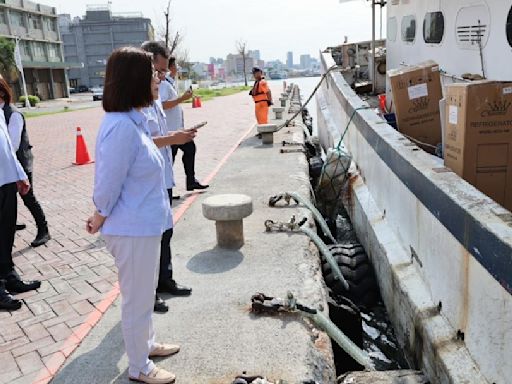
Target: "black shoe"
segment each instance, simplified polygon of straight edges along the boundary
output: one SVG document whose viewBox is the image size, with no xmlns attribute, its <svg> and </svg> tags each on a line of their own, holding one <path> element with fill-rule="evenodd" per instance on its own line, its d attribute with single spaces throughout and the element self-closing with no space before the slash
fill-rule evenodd
<svg viewBox="0 0 512 384">
<path fill-rule="evenodd" d="M 196 179 L 193 184 L 187 184 L 187 191 L 190 191 L 198 189 L 199 190 L 203 190 L 208 188 L 210 186 L 208 185 L 204 185 L 200 184 Z"/>
<path fill-rule="evenodd" d="M 16 224 L 16 231 L 20 231 L 26 229 L 26 225 L 24 224 Z"/>
<path fill-rule="evenodd" d="M 173 195 L 172 198 L 173 200 L 177 200 L 181 199 L 181 196 L 179 195 Z"/>
<path fill-rule="evenodd" d="M 0 285 L 0 310 L 6 310 L 11 311 L 20 309 L 22 305 L 21 301 L 13 298 L 9 293 L 7 293 L 3 285 L 4 284 Z"/>
<path fill-rule="evenodd" d="M 179 285 L 173 280 L 168 280 L 163 282 L 159 282 L 157 289 L 157 292 L 162 293 L 167 293 L 176 296 L 188 296 L 191 294 L 192 290 L 191 288 Z"/>
<path fill-rule="evenodd" d="M 41 282 L 36 280 L 34 281 L 30 281 L 24 282 L 15 271 L 5 278 L 5 289 L 11 293 L 21 293 L 33 290 L 37 290 L 41 286 Z"/>
<path fill-rule="evenodd" d="M 167 305 L 163 299 L 157 295 L 155 295 L 154 311 L 160 313 L 164 313 L 168 312 L 168 308 L 169 309 Z"/>
<path fill-rule="evenodd" d="M 50 236 L 47 228 L 44 229 L 40 230 L 38 230 L 35 240 L 31 242 L 31 246 L 34 247 L 38 247 L 47 243 L 51 238 Z"/>
</svg>

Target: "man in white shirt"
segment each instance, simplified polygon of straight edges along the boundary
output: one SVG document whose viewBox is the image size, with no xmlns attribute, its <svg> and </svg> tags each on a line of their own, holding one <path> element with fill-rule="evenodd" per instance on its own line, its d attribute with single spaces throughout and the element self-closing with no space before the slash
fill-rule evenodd
<svg viewBox="0 0 512 384">
<path fill-rule="evenodd" d="M 179 104 L 191 98 L 193 94 L 191 89 L 187 90 L 182 96 L 178 96 L 178 90 L 175 81 L 177 70 L 176 60 L 172 55 L 168 60 L 168 66 L 170 77 L 166 77 L 166 81 L 162 81 L 160 85 L 160 97 L 166 116 L 168 131 L 175 131 L 184 127 L 184 123 L 183 110 Z M 186 176 L 186 185 L 187 191 L 200 190 L 208 188 L 208 185 L 202 185 L 195 177 L 195 162 L 196 146 L 193 140 L 185 144 L 172 146 L 172 151 L 173 163 L 179 148 L 183 153 L 182 160 Z"/>
<path fill-rule="evenodd" d="M 163 156 L 167 159 L 166 164 L 168 169 L 165 170 L 167 190 L 171 202 L 172 198 L 172 188 L 174 185 L 174 178 L 172 170 L 172 154 L 169 153 L 169 146 L 176 143 L 184 143 L 189 140 L 179 141 L 171 138 L 186 135 L 190 141 L 195 136 L 195 132 L 191 133 L 176 130 L 170 133 L 167 129 L 166 117 L 162 111 L 162 104 L 158 98 L 161 87 L 154 96 L 157 102 L 151 107 L 155 109 L 146 109 L 147 114 L 150 115 L 150 126 L 151 134 L 155 143 L 161 150 Z M 157 292 L 160 293 L 169 293 L 176 296 L 187 296 L 191 294 L 192 289 L 177 283 L 174 279 L 170 243 L 173 232 L 172 228 L 163 234 L 161 245 L 160 265 Z M 153 64 L 155 69 L 159 74 L 159 80 L 162 80 L 167 68 L 168 50 L 160 43 L 153 41 L 149 41 L 142 44 L 141 48 L 146 51 L 153 54 Z M 157 295 L 154 308 L 156 312 L 163 312 L 167 311 L 167 307 L 161 298 Z M 167 141 L 162 144 L 162 140 Z"/>
</svg>

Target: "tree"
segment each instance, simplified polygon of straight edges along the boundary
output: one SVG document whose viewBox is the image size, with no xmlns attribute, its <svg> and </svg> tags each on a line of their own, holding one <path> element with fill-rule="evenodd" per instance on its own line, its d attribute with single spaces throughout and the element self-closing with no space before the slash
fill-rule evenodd
<svg viewBox="0 0 512 384">
<path fill-rule="evenodd" d="M 236 48 L 238 53 L 242 56 L 243 66 L 243 70 L 245 86 L 247 86 L 248 85 L 246 69 L 247 50 L 246 46 L 247 44 L 245 40 L 240 40 L 236 42 Z"/>
<path fill-rule="evenodd" d="M 171 56 L 175 52 L 178 46 L 182 40 L 182 36 L 178 30 L 172 37 L 171 34 L 171 27 L 170 29 L 171 21 L 170 12 L 171 0 L 168 0 L 167 7 L 164 13 L 165 21 L 165 28 L 164 39 L 166 47 L 169 49 Z"/>
<path fill-rule="evenodd" d="M 14 58 L 14 54 L 15 44 L 13 40 L 2 37 L 0 37 L 0 73 L 7 81 L 12 80 L 16 78 L 16 66 Z"/>
</svg>

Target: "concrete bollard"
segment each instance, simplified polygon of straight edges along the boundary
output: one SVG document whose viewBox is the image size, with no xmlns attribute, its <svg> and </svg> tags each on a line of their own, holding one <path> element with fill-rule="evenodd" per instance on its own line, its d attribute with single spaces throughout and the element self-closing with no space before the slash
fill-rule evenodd
<svg viewBox="0 0 512 384">
<path fill-rule="evenodd" d="M 282 107 L 275 107 L 274 106 L 273 111 L 275 114 L 276 121 L 277 120 L 281 120 L 283 117 L 284 108 Z"/>
<path fill-rule="evenodd" d="M 277 130 L 277 125 L 275 124 L 261 124 L 257 126 L 257 132 L 261 134 L 262 138 L 262 143 L 265 144 L 273 144 L 273 135 Z"/>
<path fill-rule="evenodd" d="M 212 196 L 204 200 L 202 204 L 202 208 L 203 216 L 208 219 L 216 222 L 216 231 L 217 245 L 222 248 L 237 249 L 244 245 L 243 219 L 248 216 L 253 212 L 252 200 L 249 196 L 241 194 L 224 194 Z"/>
<path fill-rule="evenodd" d="M 281 107 L 285 108 L 286 106 L 287 99 L 285 98 L 280 98 Z"/>
</svg>

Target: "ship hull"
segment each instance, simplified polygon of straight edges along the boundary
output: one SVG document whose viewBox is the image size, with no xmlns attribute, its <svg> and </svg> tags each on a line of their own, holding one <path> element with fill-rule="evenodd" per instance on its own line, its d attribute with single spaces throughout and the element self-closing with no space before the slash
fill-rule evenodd
<svg viewBox="0 0 512 384">
<path fill-rule="evenodd" d="M 345 202 L 360 240 L 371 257 L 384 301 L 400 342 L 414 367 L 423 369 L 434 383 L 507 383 L 512 375 L 512 260 L 512 231 L 509 225 L 512 215 L 452 172 L 446 172 L 440 160 L 420 150 L 387 124 L 371 109 L 354 110 L 368 106 L 354 92 L 338 71 L 329 73 L 316 95 L 318 113 L 317 124 L 322 146 L 326 149 L 336 144 L 354 113 L 343 143 L 356 164 L 359 176 L 354 178 Z M 330 53 L 322 53 L 321 60 L 323 73 L 335 63 Z"/>
</svg>

